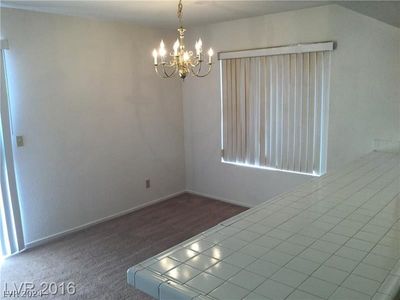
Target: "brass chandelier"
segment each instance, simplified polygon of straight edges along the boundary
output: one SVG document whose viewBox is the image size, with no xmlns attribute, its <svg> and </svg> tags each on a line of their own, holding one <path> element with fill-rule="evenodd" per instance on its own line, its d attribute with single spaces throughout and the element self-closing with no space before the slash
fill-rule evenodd
<svg viewBox="0 0 400 300">
<path fill-rule="evenodd" d="M 186 50 L 184 42 L 184 32 L 187 30 L 182 27 L 182 8 L 183 10 L 182 0 L 179 0 L 177 15 L 178 17 L 180 27 L 177 29 L 179 36 L 173 46 L 173 52 L 169 53 L 170 58 L 167 63 L 166 58 L 167 51 L 162 39 L 160 45 L 158 52 L 155 48 L 153 51 L 154 65 L 156 73 L 163 78 L 169 78 L 174 77 L 178 74 L 179 78 L 185 79 L 189 73 L 197 77 L 205 77 L 211 72 L 212 62 L 213 51 L 211 47 L 208 51 L 208 66 L 206 71 L 202 73 L 202 66 L 204 62 L 204 56 L 202 46 L 202 42 L 200 38 L 196 41 L 195 47 L 196 55 L 191 51 Z M 158 56 L 160 59 L 160 63 L 158 63 Z"/>
</svg>

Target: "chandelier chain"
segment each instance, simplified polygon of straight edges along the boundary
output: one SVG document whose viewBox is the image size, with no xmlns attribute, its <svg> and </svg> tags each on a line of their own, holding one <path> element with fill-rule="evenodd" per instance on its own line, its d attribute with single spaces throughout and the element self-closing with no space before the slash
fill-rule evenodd
<svg viewBox="0 0 400 300">
<path fill-rule="evenodd" d="M 181 27 L 182 27 L 182 23 L 183 11 L 182 13 L 183 7 L 182 0 L 180 0 L 178 5 L 178 9 L 177 14 L 179 21 Z"/>
</svg>

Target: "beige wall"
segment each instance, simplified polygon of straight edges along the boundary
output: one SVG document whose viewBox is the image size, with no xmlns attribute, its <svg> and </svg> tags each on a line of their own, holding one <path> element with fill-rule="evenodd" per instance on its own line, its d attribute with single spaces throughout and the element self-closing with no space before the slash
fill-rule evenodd
<svg viewBox="0 0 400 300">
<path fill-rule="evenodd" d="M 14 134 L 25 136 L 25 147 L 14 149 L 26 243 L 31 243 L 39 239 L 148 203 L 153 200 L 184 190 L 184 162 L 182 104 L 180 81 L 160 80 L 153 72 L 151 50 L 163 38 L 171 33 L 123 24 L 1 8 L 1 36 L 8 39 L 10 48 L 6 55 L 11 99 Z M 151 189 L 145 190 L 145 178 L 151 178 Z"/>
<path fill-rule="evenodd" d="M 400 70 L 399 53 L 400 29 L 383 23 L 339 6 L 332 5 L 227 22 L 188 29 L 191 37 L 201 36 L 204 44 L 212 45 L 218 51 L 223 51 L 258 48 L 318 41 L 337 41 L 339 47 L 333 52 L 332 61 L 328 146 L 328 170 L 335 169 L 372 150 L 375 138 L 389 138 L 400 139 L 399 93 L 400 85 Z M 228 165 L 220 162 L 220 106 L 219 69 L 217 65 L 210 76 L 200 80 L 188 79 L 183 86 L 184 121 L 185 125 L 186 183 L 188 189 L 196 192 L 234 201 L 251 206 L 271 198 L 275 195 L 289 190 L 311 178 L 306 176 Z"/>
</svg>

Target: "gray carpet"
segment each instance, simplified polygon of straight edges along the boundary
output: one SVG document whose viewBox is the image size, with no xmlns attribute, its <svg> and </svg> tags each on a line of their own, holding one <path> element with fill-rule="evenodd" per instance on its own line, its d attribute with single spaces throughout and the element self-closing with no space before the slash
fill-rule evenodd
<svg viewBox="0 0 400 300">
<path fill-rule="evenodd" d="M 39 299 L 152 299 L 146 295 L 126 285 L 126 272 L 128 268 L 164 250 L 217 224 L 223 220 L 246 210 L 246 208 L 229 204 L 206 198 L 187 194 L 147 207 L 125 216 L 100 224 L 45 245 L 29 250 L 5 260 L 0 268 L 1 298 L 3 297 L 5 282 L 11 290 L 15 282 L 17 286 L 22 282 L 33 282 L 38 290 L 41 282 L 54 282 L 58 284 L 72 282 L 76 283 L 76 294 L 72 296 L 63 296 L 59 293 L 54 296 L 46 296 Z"/>
</svg>

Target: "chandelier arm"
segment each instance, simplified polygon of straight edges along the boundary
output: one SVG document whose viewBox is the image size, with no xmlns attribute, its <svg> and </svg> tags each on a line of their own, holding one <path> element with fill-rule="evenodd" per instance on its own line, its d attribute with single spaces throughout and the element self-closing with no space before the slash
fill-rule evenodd
<svg viewBox="0 0 400 300">
<path fill-rule="evenodd" d="M 198 65 L 198 71 L 196 72 L 198 75 L 201 71 L 202 67 L 202 62 L 204 61 L 198 60 L 197 60 L 195 64 L 191 64 L 191 67 L 193 74 L 194 72 L 195 74 L 194 70 Z"/>
<path fill-rule="evenodd" d="M 159 66 L 155 66 L 155 69 L 156 73 L 160 76 L 158 77 L 165 78 L 169 78 L 163 75 L 163 74 L 159 72 L 158 67 Z"/>
<path fill-rule="evenodd" d="M 202 62 L 200 61 L 198 61 L 197 64 L 190 64 L 190 68 L 192 75 L 196 76 L 200 74 L 202 67 Z M 198 69 L 196 72 L 195 69 L 198 65 Z"/>
<path fill-rule="evenodd" d="M 197 65 L 199 65 L 197 72 L 195 71 L 195 67 L 197 66 L 192 66 L 191 69 L 192 75 L 198 77 L 203 77 L 207 76 L 210 72 L 211 71 L 212 63 L 208 63 L 208 69 L 206 73 L 202 75 L 200 75 L 201 73 L 203 63 L 201 62 Z"/>
<path fill-rule="evenodd" d="M 165 65 L 163 65 L 163 72 L 168 78 L 174 76 L 177 70 L 176 66 L 169 75 L 166 70 Z"/>
<path fill-rule="evenodd" d="M 201 65 L 199 68 L 198 72 L 194 72 L 193 67 L 192 70 L 192 74 L 195 76 L 200 78 L 203 77 L 207 76 L 210 72 L 212 67 L 212 64 L 209 63 L 208 65 L 208 69 L 206 73 L 201 75 L 200 74 Z"/>
<path fill-rule="evenodd" d="M 190 64 L 193 68 L 202 63 L 203 61 L 204 60 L 199 60 L 197 57 L 193 59 L 190 63 Z"/>
<path fill-rule="evenodd" d="M 169 74 L 167 72 L 165 68 L 165 65 L 162 65 L 162 69 L 161 73 L 160 70 L 158 68 L 159 65 L 155 65 L 155 70 L 158 75 L 162 78 L 170 78 L 174 76 L 177 70 L 177 68 L 173 68 L 175 69 Z"/>
<path fill-rule="evenodd" d="M 169 64 L 164 64 L 168 67 L 171 68 L 172 67 L 176 68 L 176 63 L 172 61 L 172 62 L 167 63 Z"/>
</svg>

